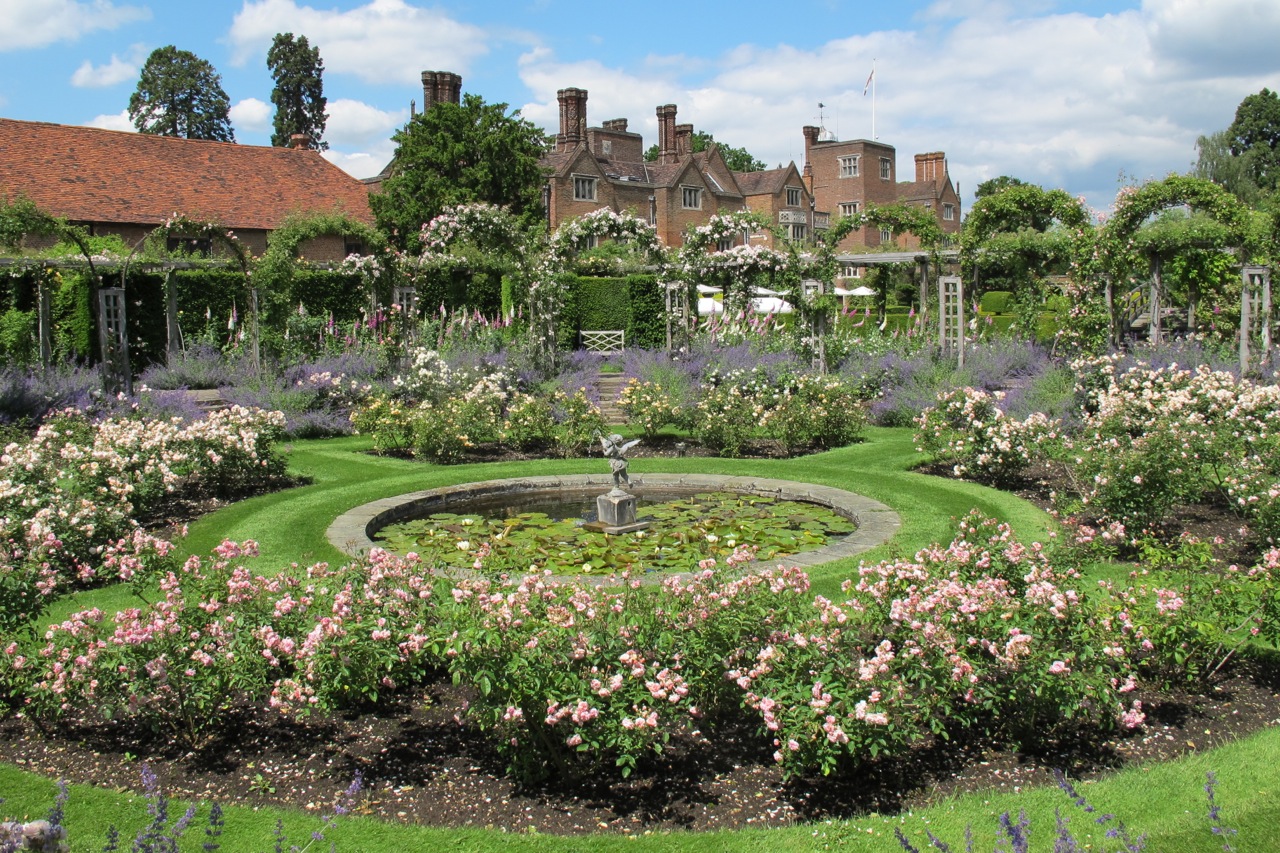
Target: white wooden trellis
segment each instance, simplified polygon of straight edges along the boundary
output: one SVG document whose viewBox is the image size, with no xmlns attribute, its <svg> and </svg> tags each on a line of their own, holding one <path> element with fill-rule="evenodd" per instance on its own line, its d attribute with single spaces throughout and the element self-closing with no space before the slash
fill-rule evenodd
<svg viewBox="0 0 1280 853">
<path fill-rule="evenodd" d="M 400 331 L 402 347 L 399 357 L 399 365 L 402 370 L 407 369 L 411 361 L 409 351 L 414 341 L 418 327 L 418 292 L 415 286 L 397 285 L 392 288 L 392 304 L 398 313 L 401 326 Z"/>
<path fill-rule="evenodd" d="M 957 360 L 957 364 L 962 367 L 964 363 L 964 297 L 962 279 L 958 276 L 942 276 L 938 278 L 940 315 L 939 320 L 939 342 L 944 355 L 953 355 Z"/>
<path fill-rule="evenodd" d="M 1270 272 L 1269 267 L 1255 266 L 1244 266 L 1242 270 L 1241 321 L 1239 347 L 1240 369 L 1242 374 L 1247 374 L 1254 366 L 1261 366 L 1270 355 L 1271 345 L 1272 310 Z"/>
<path fill-rule="evenodd" d="M 123 288 L 100 288 L 99 293 L 99 341 L 102 363 L 104 389 L 111 394 L 122 392 L 127 395 L 132 394 L 132 380 L 129 362 L 125 292 Z"/>
</svg>

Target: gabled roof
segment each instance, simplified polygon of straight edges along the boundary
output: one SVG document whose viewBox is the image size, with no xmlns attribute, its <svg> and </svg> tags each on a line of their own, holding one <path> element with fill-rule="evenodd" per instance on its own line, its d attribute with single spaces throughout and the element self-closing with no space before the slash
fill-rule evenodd
<svg viewBox="0 0 1280 853">
<path fill-rule="evenodd" d="M 752 172 L 735 172 L 734 174 L 742 193 L 746 196 L 779 194 L 787 184 L 787 180 L 794 172 L 797 184 L 802 183 L 799 173 L 793 163 L 786 167 Z"/>
<path fill-rule="evenodd" d="M 329 162 L 314 150 L 250 146 L 0 118 L 0 196 L 25 195 L 45 212 L 77 222 L 159 225 L 175 213 L 237 229 L 276 229 L 289 214 L 340 213 L 373 225 L 366 186 Z"/>
<path fill-rule="evenodd" d="M 942 196 L 943 186 L 934 181 L 920 181 L 918 182 L 902 182 L 897 185 L 897 199 L 902 202 L 936 200 Z"/>
<path fill-rule="evenodd" d="M 711 147 L 693 155 L 695 164 L 702 173 L 704 177 L 713 187 L 716 195 L 741 199 L 743 195 L 737 180 L 737 175 L 727 168 L 717 146 L 713 143 Z"/>
</svg>

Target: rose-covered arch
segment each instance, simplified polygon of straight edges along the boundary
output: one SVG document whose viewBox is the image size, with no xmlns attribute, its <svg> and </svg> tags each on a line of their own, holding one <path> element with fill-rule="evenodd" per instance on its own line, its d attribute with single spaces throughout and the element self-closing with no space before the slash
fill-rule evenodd
<svg viewBox="0 0 1280 853">
<path fill-rule="evenodd" d="M 1227 190 L 1208 180 L 1184 175 L 1171 175 L 1162 180 L 1149 182 L 1140 187 L 1125 187 L 1118 193 L 1114 213 L 1100 233 L 1098 249 L 1108 273 L 1107 280 L 1108 312 L 1111 317 L 1113 342 L 1120 333 L 1113 306 L 1112 281 L 1129 258 L 1140 257 L 1147 261 L 1150 272 L 1150 288 L 1146 303 L 1151 322 L 1149 335 L 1154 342 L 1160 339 L 1163 295 L 1161 276 L 1161 258 L 1179 247 L 1162 240 L 1145 245 L 1138 238 L 1139 229 L 1154 215 L 1166 209 L 1184 205 L 1201 212 L 1223 227 L 1226 233 L 1217 238 L 1238 250 L 1240 255 L 1247 255 L 1251 249 L 1249 209 Z"/>
<path fill-rule="evenodd" d="M 1031 183 L 1010 187 L 977 200 L 967 216 L 961 241 L 963 257 L 969 257 L 996 234 L 1029 230 L 1043 233 L 1055 222 L 1069 229 L 1082 229 L 1090 223 L 1091 217 L 1083 199 L 1074 197 L 1060 189 L 1046 190 Z"/>
<path fill-rule="evenodd" d="M 518 218 L 505 207 L 482 202 L 449 206 L 420 229 L 418 237 L 422 252 L 417 256 L 399 256 L 396 269 L 405 281 L 414 285 L 425 299 L 438 301 L 442 307 L 447 303 L 460 307 L 497 311 L 499 302 L 486 307 L 477 304 L 472 286 L 476 276 L 488 273 L 516 280 L 527 265 L 531 247 L 528 233 Z M 490 294 L 496 300 L 502 300 L 500 295 Z"/>
<path fill-rule="evenodd" d="M 481 202 L 446 207 L 441 213 L 420 228 L 419 237 L 423 259 L 453 255 L 458 248 L 466 246 L 486 254 L 499 256 L 514 261 L 521 259 L 527 250 L 527 238 L 518 220 L 506 207 Z"/>
<path fill-rule="evenodd" d="M 677 256 L 677 265 L 682 275 L 691 287 L 701 283 L 720 287 L 723 291 L 726 311 L 745 310 L 750 306 L 754 287 L 761 277 L 767 277 L 772 287 L 790 291 L 798 284 L 801 268 L 798 256 L 791 252 L 783 252 L 763 245 L 739 244 L 720 252 L 713 249 L 721 243 L 734 240 L 740 235 L 767 230 L 780 240 L 767 218 L 754 211 L 743 210 L 714 216 L 704 225 L 689 229 Z"/>
<path fill-rule="evenodd" d="M 602 208 L 563 223 L 547 240 L 544 250 L 536 260 L 526 265 L 527 276 L 522 296 L 529 309 L 529 319 L 539 361 L 546 365 L 555 365 L 560 313 L 565 297 L 565 275 L 569 260 L 582 249 L 590 238 L 611 240 L 628 243 L 650 263 L 661 268 L 665 263 L 665 252 L 656 230 L 650 223 L 634 215 L 619 214 L 609 208 Z"/>
<path fill-rule="evenodd" d="M 665 262 L 665 251 L 654 226 L 642 218 L 628 214 L 620 214 L 608 208 L 602 208 L 563 223 L 551 237 L 549 247 L 552 263 L 562 266 L 575 254 L 584 249 L 589 241 L 605 239 L 626 243 L 649 264 L 660 265 Z"/>
</svg>

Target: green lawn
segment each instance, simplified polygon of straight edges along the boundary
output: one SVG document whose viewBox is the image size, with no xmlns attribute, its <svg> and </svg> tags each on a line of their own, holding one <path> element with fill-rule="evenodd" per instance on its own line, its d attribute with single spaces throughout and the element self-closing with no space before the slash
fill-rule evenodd
<svg viewBox="0 0 1280 853">
<path fill-rule="evenodd" d="M 672 833 L 637 839 L 619 837 L 555 838 L 490 831 L 443 830 L 384 824 L 368 818 L 344 818 L 329 837 L 343 850 L 396 851 L 442 848 L 465 850 L 609 851 L 614 849 L 775 851 L 829 849 L 900 850 L 892 831 L 899 825 L 920 849 L 928 849 L 927 828 L 961 851 L 966 825 L 973 825 L 977 851 L 992 850 L 999 813 L 1025 809 L 1032 820 L 1034 850 L 1053 850 L 1054 809 L 1061 808 L 1080 840 L 1095 850 L 1116 848 L 1056 789 L 966 796 L 911 815 L 864 818 L 766 831 L 727 832 L 704 835 Z M 238 503 L 194 523 L 184 549 L 203 554 L 224 538 L 258 540 L 262 553 L 255 568 L 265 572 L 292 562 L 341 561 L 345 558 L 325 541 L 324 530 L 341 512 L 375 499 L 448 484 L 536 474 L 605 472 L 608 465 L 600 458 L 445 467 L 370 456 L 366 438 L 295 442 L 288 450 L 291 472 L 308 479 L 308 485 Z M 1050 518 L 1023 500 L 988 488 L 911 473 L 910 467 L 919 461 L 908 429 L 869 429 L 864 442 L 841 450 L 790 460 L 634 459 L 632 472 L 696 472 L 769 477 L 824 484 L 864 494 L 898 510 L 904 524 L 896 538 L 866 555 L 867 560 L 910 554 L 929 543 L 950 541 L 953 519 L 974 508 L 1010 523 L 1023 541 L 1043 539 L 1052 527 Z M 1136 831 L 1149 833 L 1148 850 L 1189 851 L 1221 849 L 1221 842 L 1209 833 L 1203 789 L 1206 770 L 1217 771 L 1224 822 L 1240 830 L 1238 850 L 1280 850 L 1280 762 L 1280 730 L 1270 729 L 1240 742 L 1165 765 L 1133 769 L 1082 789 L 1100 809 L 1117 813 Z M 118 823 L 128 840 L 147 817 L 137 798 L 120 792 L 76 786 L 67 810 L 74 850 L 101 850 L 107 822 Z M 273 849 L 276 821 L 281 818 L 293 843 L 303 847 L 320 822 L 313 813 L 229 808 L 223 850 L 253 851 Z M 50 779 L 0 764 L 0 814 L 36 817 L 47 811 L 55 793 Z M 53 619 L 83 607 L 117 608 L 131 602 L 123 586 L 85 593 L 59 605 Z M 850 559 L 813 570 L 814 592 L 834 597 L 857 563 Z M 206 809 L 201 812 L 187 846 L 195 851 L 202 841 Z"/>
</svg>

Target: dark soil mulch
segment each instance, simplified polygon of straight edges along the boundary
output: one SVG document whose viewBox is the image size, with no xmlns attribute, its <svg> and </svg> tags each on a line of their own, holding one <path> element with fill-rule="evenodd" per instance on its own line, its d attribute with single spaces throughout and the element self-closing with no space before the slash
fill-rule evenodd
<svg viewBox="0 0 1280 853">
<path fill-rule="evenodd" d="M 650 761 L 629 780 L 607 777 L 522 791 L 504 776 L 502 763 L 477 733 L 457 721 L 465 714 L 467 692 L 446 683 L 428 685 L 379 714 L 344 715 L 298 725 L 265 710 L 246 710 L 235 716 L 222 737 L 192 752 L 130 724 L 72 718 L 44 734 L 23 717 L 0 722 L 0 760 L 55 778 L 117 789 L 138 789 L 141 762 L 147 762 L 169 796 L 227 803 L 286 805 L 316 811 L 327 809 L 359 770 L 366 782 L 358 810 L 391 821 L 443 827 L 488 827 L 562 834 L 593 832 L 640 833 L 648 830 L 774 827 L 803 821 L 918 808 L 963 792 L 1052 784 L 1054 767 L 1086 779 L 1129 764 L 1161 761 L 1223 744 L 1280 722 L 1280 667 L 1253 663 L 1226 674 L 1203 691 L 1140 695 L 1149 720 L 1138 732 L 1121 738 L 1093 739 L 1085 732 L 1036 752 L 1019 751 L 962 735 L 949 742 L 924 742 L 901 759 L 876 762 L 838 776 L 785 782 L 772 760 L 770 742 L 751 730 L 724 728 L 702 743 L 676 741 L 663 759 Z"/>
</svg>

